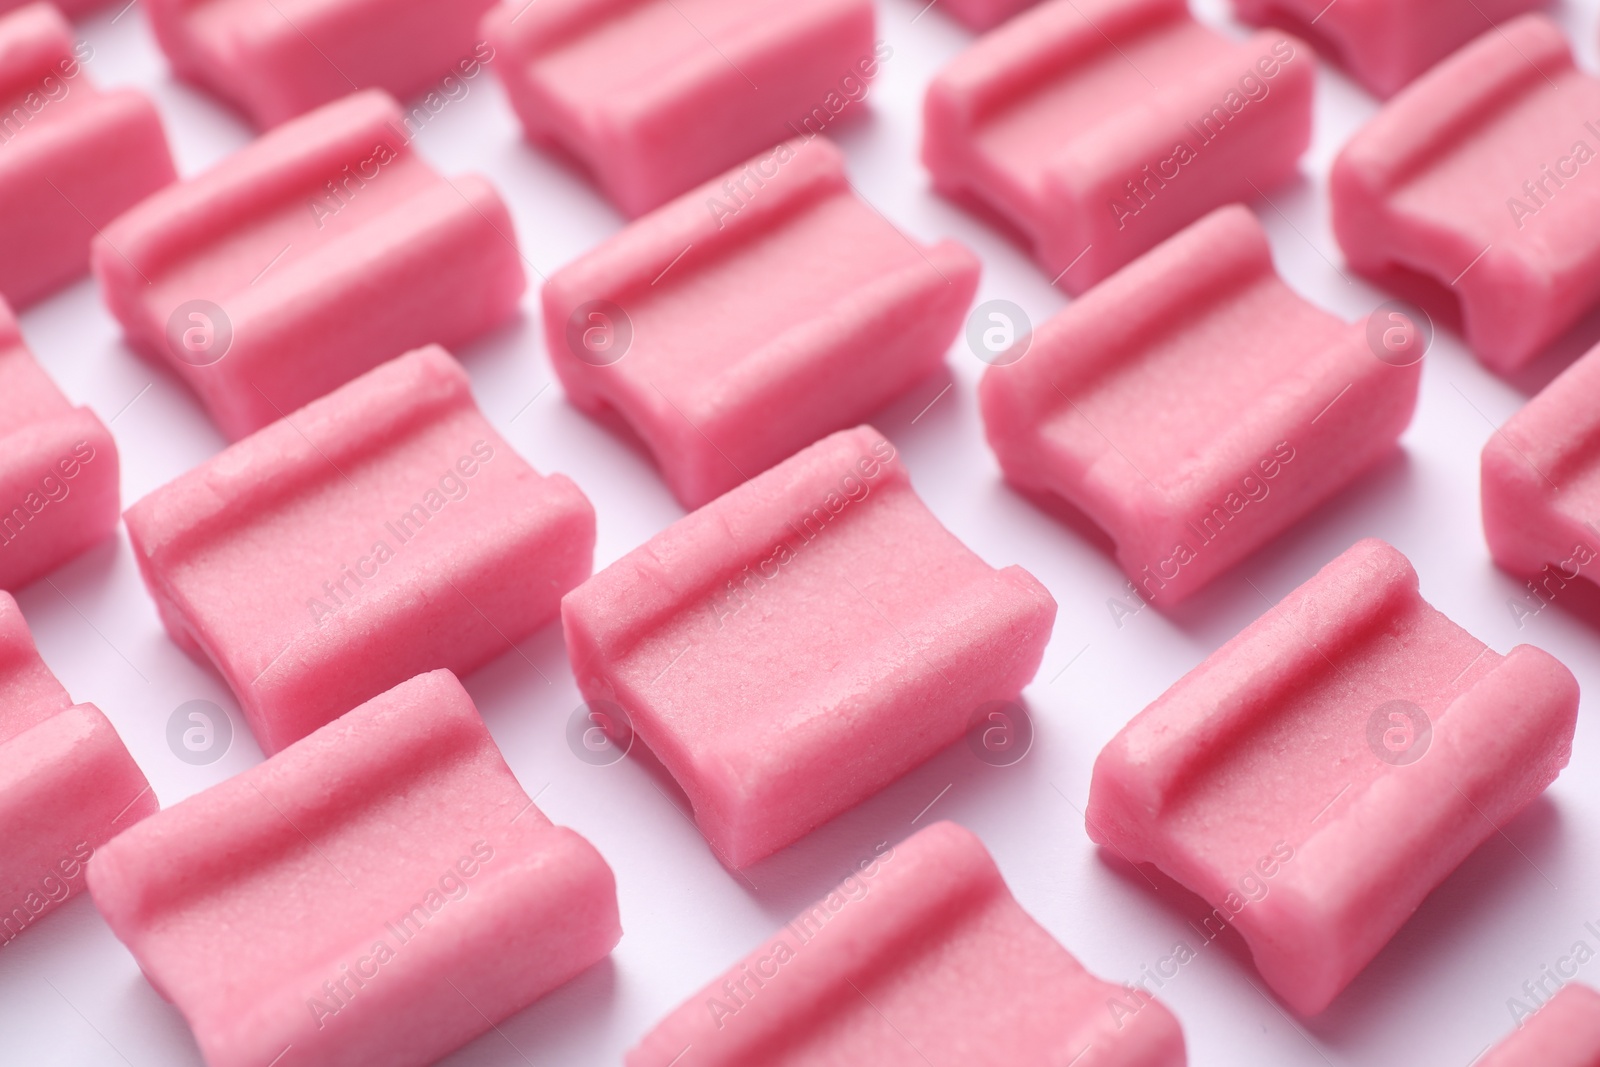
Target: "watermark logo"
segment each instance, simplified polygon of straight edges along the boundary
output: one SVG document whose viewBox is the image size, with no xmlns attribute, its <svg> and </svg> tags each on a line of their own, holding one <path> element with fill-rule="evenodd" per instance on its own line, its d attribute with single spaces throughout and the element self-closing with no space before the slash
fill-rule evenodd
<svg viewBox="0 0 1600 1067">
<path fill-rule="evenodd" d="M 174 309 L 167 322 L 166 335 L 169 351 L 179 360 L 192 366 L 201 367 L 212 365 L 224 358 L 231 346 L 233 335 L 231 320 L 219 305 L 209 300 L 195 299 L 183 303 Z"/>
<path fill-rule="evenodd" d="M 1382 362 L 1395 367 L 1406 367 L 1416 364 L 1427 354 L 1433 341 L 1434 327 L 1431 318 L 1419 307 L 1404 301 L 1388 301 L 1374 310 L 1367 320 L 1366 335 L 1368 345 L 1374 356 Z"/>
<path fill-rule="evenodd" d="M 982 361 L 993 366 L 1006 366 L 1017 362 L 1025 356 L 1031 345 L 1032 326 L 1029 317 L 1020 306 L 1008 300 L 996 299 L 979 304 L 969 316 L 966 324 L 965 335 L 969 349 Z"/>
<path fill-rule="evenodd" d="M 612 301 L 600 299 L 582 303 L 569 317 L 566 328 L 566 341 L 569 352 L 578 359 L 592 366 L 603 367 L 613 365 L 626 355 L 633 341 L 633 326 L 630 318 L 623 309 Z"/>
<path fill-rule="evenodd" d="M 1410 765 L 1421 759 L 1431 744 L 1431 721 L 1425 712 L 1415 703 L 1405 700 L 1391 700 L 1374 709 L 1369 717 L 1366 730 L 1368 746 L 1376 757 L 1386 763 L 1396 766 Z"/>
<path fill-rule="evenodd" d="M 968 746 L 980 761 L 995 767 L 1009 767 L 1018 763 L 1030 752 L 1034 738 L 1034 731 L 1030 716 L 1020 704 L 1013 701 L 997 700 L 986 702 L 978 707 L 970 718 L 966 738 Z"/>
<path fill-rule="evenodd" d="M 175 709 L 169 717 L 166 732 L 169 749 L 183 762 L 196 766 L 210 765 L 221 759 L 229 750 L 234 732 L 230 716 L 217 704 L 208 700 L 199 699 L 186 702 Z"/>
<path fill-rule="evenodd" d="M 627 756 L 632 747 L 635 736 L 629 715 L 622 706 L 614 702 L 602 699 L 590 701 L 578 706 L 569 717 L 566 729 L 568 747 L 579 760 L 592 766 L 607 766 L 615 764 Z"/>
</svg>

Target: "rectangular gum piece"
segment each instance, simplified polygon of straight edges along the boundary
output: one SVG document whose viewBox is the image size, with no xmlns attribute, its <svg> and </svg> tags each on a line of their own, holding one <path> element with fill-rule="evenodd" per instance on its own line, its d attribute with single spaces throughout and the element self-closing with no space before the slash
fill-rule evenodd
<svg viewBox="0 0 1600 1067">
<path fill-rule="evenodd" d="M 923 159 L 939 192 L 978 206 L 1018 230 L 1053 281 L 1076 295 L 1218 206 L 1253 199 L 1295 174 L 1298 158 L 1310 142 L 1315 59 L 1309 47 L 1276 31 L 1233 42 L 1193 20 L 1183 0 L 1050 0 L 1018 16 L 974 43 L 935 78 L 926 96 Z"/>
<path fill-rule="evenodd" d="M 41 369 L 25 345 L 9 307 L 0 298 L 0 589 L 18 590 L 113 533 L 117 525 L 120 503 L 118 451 L 108 430 L 90 408 L 73 406 Z"/>
<path fill-rule="evenodd" d="M 1506 374 L 1528 362 L 1600 301 L 1600 201 L 1581 176 L 1600 148 L 1600 80 L 1577 69 L 1562 30 L 1544 15 L 1526 15 L 1482 35 L 1407 87 L 1346 145 L 1334 163 L 1330 179 L 1334 231 L 1352 268 L 1380 278 L 1394 272 L 1420 277 L 1428 288 L 1459 301 L 1467 341 L 1474 353 L 1493 370 Z"/>
<path fill-rule="evenodd" d="M 84 865 L 102 844 L 158 809 L 156 797 L 111 724 L 94 705 L 75 705 L 40 657 L 19 608 L 10 595 L 0 592 L 0 948 L 7 944 L 85 888 Z"/>
<path fill-rule="evenodd" d="M 442 667 L 465 673 L 507 650 L 557 614 L 559 598 L 590 574 L 595 533 L 594 511 L 580 490 L 563 475 L 541 476 L 522 459 L 478 411 L 462 368 L 436 345 L 398 358 L 246 439 L 132 505 L 125 517 L 135 556 L 169 634 L 190 654 L 213 663 L 235 693 L 263 751 L 274 753 L 354 706 L 421 671 Z"/>
<path fill-rule="evenodd" d="M 1575 983 L 1564 986 L 1514 1033 L 1477 1062 L 1473 1067 L 1593 1067 L 1600 1062 L 1600 995 L 1587 986 Z"/>
<path fill-rule="evenodd" d="M 156 990 L 183 1012 L 209 1067 L 263 1067 L 293 1049 L 281 1062 L 313 1067 L 359 1064 L 411 1067 L 433 1062 L 606 957 L 620 937 L 614 875 L 584 837 L 551 823 L 520 787 L 460 683 L 446 670 L 416 677 L 371 700 L 269 760 L 172 807 L 116 838 L 95 856 L 87 875 L 94 902 Z"/>
<path fill-rule="evenodd" d="M 83 72 L 83 61 L 90 52 L 74 44 L 71 27 L 54 6 L 36 2 L 0 17 L 0 178 L 0 296 L 21 308 L 87 273 L 91 240 L 103 226 L 176 177 L 161 121 L 149 97 L 130 89 L 99 91 Z"/>
<path fill-rule="evenodd" d="M 780 141 L 819 133 L 859 111 L 867 85 L 887 55 L 875 43 L 872 0 L 546 0 L 534 5 L 508 0 L 485 16 L 482 33 L 500 56 L 495 68 L 530 140 L 551 147 L 584 170 L 628 217 L 641 215 Z"/>
<path fill-rule="evenodd" d="M 1187 1060 L 1178 1020 L 1158 1001 L 1146 1000 L 1120 1018 L 1106 1007 L 1133 994 L 1093 976 L 1017 903 L 979 838 L 951 822 L 939 822 L 893 847 L 882 844 L 832 891 L 668 1016 L 626 1057 L 626 1067 L 823 1067 L 840 1064 L 910 1065 L 931 1063 L 1056 1064 L 1078 1067 L 1181 1067 Z"/>
<path fill-rule="evenodd" d="M 688 508 L 698 507 L 831 432 L 857 424 L 938 366 L 961 327 L 981 270 L 975 255 L 951 240 L 925 248 L 902 233 L 853 193 L 838 149 L 821 138 L 785 143 L 651 214 L 553 275 L 542 292 L 548 351 L 573 404 L 596 415 L 617 413 L 646 444 L 678 499 Z"/>
<path fill-rule="evenodd" d="M 1417 0 L 1341 0 L 1332 6 L 1325 0 L 1233 0 L 1233 6 L 1240 19 L 1255 24 L 1282 25 L 1315 44 L 1320 50 L 1379 97 L 1389 97 L 1446 56 L 1498 23 L 1542 6 L 1541 0 Z"/>
<path fill-rule="evenodd" d="M 871 795 L 957 739 L 984 702 L 1014 698 L 1035 674 L 1053 625 L 1056 604 L 1041 584 L 1018 566 L 995 571 L 949 533 L 917 497 L 892 445 L 871 427 L 834 434 L 682 519 L 575 590 L 561 604 L 568 653 L 585 699 L 621 705 L 637 737 L 659 758 L 689 797 L 699 827 L 722 862 L 738 869 L 761 859 Z"/>
<path fill-rule="evenodd" d="M 269 128 L 357 90 L 377 88 L 403 99 L 422 94 L 451 74 L 474 77 L 491 55 L 477 38 L 478 22 L 495 0 L 382 0 L 231 0 L 227 4 L 187 0 L 147 0 L 147 10 L 156 38 L 178 76 L 210 91 L 244 113 L 258 127 Z"/>
<path fill-rule="evenodd" d="M 1421 369 L 1406 353 L 1380 361 L 1359 326 L 1348 324 L 1308 303 L 1280 281 L 1261 224 L 1242 206 L 1220 209 L 1116 274 L 1038 329 L 1018 360 L 1002 354 L 985 373 L 979 392 L 988 438 L 1009 481 L 1028 494 L 1065 501 L 1111 536 L 1119 564 L 1144 600 L 1165 605 L 1179 601 L 1266 543 L 1391 451 L 1413 414 Z"/>
<path fill-rule="evenodd" d="M 514 316 L 526 284 L 508 208 L 491 185 L 479 176 L 445 179 L 413 151 L 399 108 L 389 96 L 375 91 L 351 95 L 268 133 L 200 176 L 163 190 L 107 227 L 94 244 L 93 261 L 108 304 L 135 348 L 167 364 L 194 389 L 221 431 L 235 440 L 405 351 L 429 343 L 458 346 Z"/>
<path fill-rule="evenodd" d="M 1152 863 L 1215 907 L 1205 923 L 1212 937 L 1231 924 L 1241 933 L 1268 985 L 1297 1013 L 1320 1013 L 1387 943 L 1428 895 L 1482 843 L 1542 793 L 1568 761 L 1577 717 L 1578 685 L 1569 671 L 1549 655 L 1526 644 L 1501 657 L 1422 600 L 1411 563 L 1385 542 L 1369 539 L 1356 544 L 1198 666 L 1130 722 L 1104 749 L 1095 764 L 1086 821 L 1091 838 L 1135 863 Z"/>
</svg>

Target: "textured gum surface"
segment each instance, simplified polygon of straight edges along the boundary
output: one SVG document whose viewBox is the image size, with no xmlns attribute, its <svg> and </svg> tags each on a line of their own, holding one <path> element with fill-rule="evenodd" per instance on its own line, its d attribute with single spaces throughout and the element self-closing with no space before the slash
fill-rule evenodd
<svg viewBox="0 0 1600 1067">
<path fill-rule="evenodd" d="M 1477 1067 L 1596 1067 L 1600 1062 L 1600 995 L 1587 986 L 1573 983 L 1565 986 L 1511 1036 L 1494 1048 L 1478 1063 Z"/>
<path fill-rule="evenodd" d="M 1211 920 L 1239 929 L 1268 985 L 1298 1013 L 1322 1011 L 1387 942 L 1428 894 L 1481 843 L 1536 798 L 1569 761 L 1579 690 L 1570 672 L 1546 653 L 1524 645 L 1501 657 L 1422 600 L 1411 564 L 1387 543 L 1370 539 L 1357 543 L 1178 682 L 1114 738 L 1096 761 L 1087 816 L 1089 835 L 1137 863 L 1151 862 L 1214 906 Z M 1432 724 L 1389 742 L 1389 728 L 1406 728 L 1385 711 L 1392 701 L 1410 701 Z"/>
<path fill-rule="evenodd" d="M 561 605 L 568 652 L 585 699 L 616 701 L 630 715 L 634 729 L 687 792 L 702 832 L 723 863 L 741 868 L 779 849 L 873 793 L 963 735 L 974 711 L 986 701 L 1013 698 L 1034 677 L 1053 624 L 1056 604 L 1042 585 L 1018 566 L 996 571 L 956 540 L 920 502 L 890 443 L 868 426 L 833 435 L 681 520 L 571 593 Z"/>
<path fill-rule="evenodd" d="M 443 667 L 466 674 L 555 617 L 560 597 L 590 574 L 595 533 L 593 508 L 569 478 L 540 476 L 496 433 L 475 406 L 464 371 L 444 350 L 432 346 L 396 359 L 237 444 L 135 504 L 125 515 L 135 554 L 170 635 L 191 654 L 210 659 L 233 689 L 259 743 L 270 754 L 417 672 Z"/>
<path fill-rule="evenodd" d="M 857 424 L 940 365 L 963 320 L 978 282 L 977 258 L 953 240 L 924 248 L 897 230 L 851 190 L 840 152 L 825 140 L 787 142 L 653 213 L 553 275 L 542 292 L 547 346 L 572 402 L 593 414 L 618 413 L 649 448 L 674 493 L 686 507 L 698 507 L 829 433 Z M 600 300 L 622 309 L 632 340 L 620 359 L 585 346 L 586 310 Z"/>
<path fill-rule="evenodd" d="M 604 860 L 583 837 L 548 822 L 513 777 L 465 691 L 449 672 L 439 671 L 406 681 L 266 761 L 163 812 L 103 847 L 88 869 L 94 901 L 156 989 L 184 1014 L 210 1067 L 261 1067 L 293 1046 L 292 1062 L 318 1067 L 379 1063 L 399 1067 L 429 1064 L 606 956 L 620 937 L 613 875 Z"/>
<path fill-rule="evenodd" d="M 1176 1019 L 1158 1002 L 1149 1000 L 1118 1023 L 1106 1005 L 1129 994 L 1094 977 L 1016 903 L 981 840 L 953 823 L 940 821 L 893 847 L 881 845 L 842 884 L 665 1019 L 627 1056 L 626 1067 L 668 1067 L 688 1047 L 682 1062 L 708 1067 L 815 1067 L 865 1062 L 886 1067 L 925 1067 L 930 1062 L 982 1065 L 1071 1064 L 1075 1067 L 1183 1067 L 1184 1039 Z"/>
</svg>

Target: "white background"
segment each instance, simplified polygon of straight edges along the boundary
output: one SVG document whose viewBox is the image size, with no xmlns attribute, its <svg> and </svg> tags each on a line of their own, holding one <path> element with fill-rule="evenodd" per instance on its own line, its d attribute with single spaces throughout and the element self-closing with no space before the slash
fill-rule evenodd
<svg viewBox="0 0 1600 1067">
<path fill-rule="evenodd" d="M 898 444 L 922 496 L 948 526 L 993 565 L 1020 563 L 1040 578 L 1061 604 L 1054 635 L 1028 699 L 1038 727 L 1034 751 L 1011 769 L 983 766 L 960 744 L 740 879 L 717 864 L 696 830 L 634 759 L 603 769 L 580 763 L 565 746 L 564 725 L 579 700 L 555 625 L 520 646 L 550 683 L 512 652 L 464 680 L 517 776 L 551 818 L 588 836 L 617 872 L 625 936 L 611 958 L 447 1060 L 451 1065 L 613 1064 L 662 1016 L 827 888 L 880 840 L 896 841 L 939 817 L 961 821 L 987 842 L 1020 902 L 1099 976 L 1127 981 L 1168 953 L 1199 906 L 1192 898 L 1158 893 L 1090 845 L 1080 818 L 1094 755 L 1121 725 L 1203 657 L 1361 536 L 1383 536 L 1411 557 L 1430 601 L 1500 651 L 1531 641 L 1574 669 L 1590 703 L 1600 688 L 1600 616 L 1575 592 L 1519 629 L 1507 604 L 1521 585 L 1490 565 L 1479 521 L 1478 453 L 1496 426 L 1600 335 L 1597 318 L 1510 384 L 1486 372 L 1442 329 L 1425 367 L 1419 412 L 1394 457 L 1172 615 L 1147 610 L 1117 627 L 1106 604 L 1124 585 L 1111 560 L 1005 488 L 983 439 L 973 391 L 983 366 L 957 341 L 944 374 L 919 385 L 874 422 Z M 1369 1064 L 1463 1067 L 1512 1027 L 1506 998 L 1586 934 L 1583 922 L 1600 918 L 1600 735 L 1582 720 L 1571 766 L 1547 796 L 1467 860 L 1323 1017 L 1296 1021 L 1273 1001 L 1232 935 L 1202 952 L 1161 994 L 1187 1032 L 1191 1063 L 1203 1067 Z M 166 639 L 121 533 L 18 596 L 45 659 L 77 699 L 100 705 L 168 806 L 261 760 L 225 686 Z M 154 993 L 83 895 L 0 952 L 0 1064 L 183 1067 L 201 1062 L 183 1019 Z M 889 218 L 924 242 L 952 235 L 979 252 L 985 268 L 979 299 L 1010 298 L 1040 322 L 1065 302 L 1014 245 L 930 192 L 918 159 L 921 96 L 929 79 L 970 37 L 936 8 L 917 18 L 922 0 L 879 0 L 880 34 L 894 48 L 873 91 L 871 116 L 837 130 L 857 188 Z M 566 404 L 540 341 L 536 275 L 520 322 L 460 351 L 486 414 L 537 469 L 571 475 L 599 513 L 598 566 L 604 566 L 682 514 L 646 461 Z M 124 507 L 217 451 L 224 443 L 177 381 L 130 353 L 89 279 L 22 315 L 25 338 L 64 390 L 110 423 L 122 455 Z M 485 172 L 511 204 L 526 260 L 546 275 L 620 227 L 622 219 L 583 182 L 524 143 L 499 87 L 485 75 L 420 134 L 419 149 L 447 173 Z M 1315 141 L 1297 181 L 1254 206 L 1270 231 L 1281 272 L 1301 294 L 1354 321 L 1386 296 L 1346 276 L 1329 228 L 1325 176 L 1337 149 L 1377 108 L 1373 99 L 1327 68 L 1319 77 Z M 115 6 L 78 26 L 95 51 L 87 75 L 102 85 L 138 85 L 156 98 L 183 176 L 194 174 L 248 141 L 248 129 L 205 96 L 173 81 L 137 4 L 114 20 Z M 234 715 L 236 742 L 220 763 L 193 768 L 168 751 L 164 728 L 175 707 L 194 698 L 215 700 Z M 1594 68 L 1597 6 L 1569 0 L 1559 11 L 1585 65 Z M 1205 0 L 1199 14 L 1234 35 L 1221 0 Z M 1582 976 L 1600 983 L 1600 960 Z"/>
</svg>

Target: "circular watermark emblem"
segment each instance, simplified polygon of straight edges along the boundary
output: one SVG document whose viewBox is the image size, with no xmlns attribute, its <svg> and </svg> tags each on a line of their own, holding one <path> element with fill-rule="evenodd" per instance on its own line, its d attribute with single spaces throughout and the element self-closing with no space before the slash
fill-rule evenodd
<svg viewBox="0 0 1600 1067">
<path fill-rule="evenodd" d="M 578 759 L 593 766 L 607 766 L 617 763 L 627 755 L 633 744 L 635 735 L 627 712 L 617 703 L 605 700 L 595 700 L 579 705 L 569 717 L 566 733 L 569 748 Z"/>
<path fill-rule="evenodd" d="M 610 366 L 624 357 L 631 346 L 633 338 L 633 326 L 630 318 L 622 308 L 613 302 L 604 299 L 585 302 L 573 311 L 566 324 L 566 341 L 569 351 L 578 359 L 593 366 L 601 367 Z"/>
<path fill-rule="evenodd" d="M 233 726 L 229 715 L 222 707 L 208 700 L 197 699 L 186 702 L 174 710 L 167 723 L 166 734 L 170 750 L 183 762 L 197 766 L 211 765 L 221 759 L 229 750 L 233 736 Z"/>
<path fill-rule="evenodd" d="M 969 349 L 981 360 L 993 366 L 1005 366 L 1015 363 L 1025 356 L 1031 344 L 1031 321 L 1023 308 L 1010 301 L 997 299 L 984 302 L 973 309 L 966 323 L 965 334 Z"/>
<path fill-rule="evenodd" d="M 1377 308 L 1368 318 L 1366 332 L 1369 348 L 1380 361 L 1395 367 L 1410 366 L 1420 361 L 1430 349 L 1434 336 L 1434 327 L 1431 319 L 1423 309 L 1404 301 L 1388 301 Z"/>
<path fill-rule="evenodd" d="M 216 363 L 227 354 L 233 339 L 233 330 L 230 319 L 220 306 L 208 300 L 196 299 L 181 304 L 170 314 L 166 327 L 166 338 L 169 349 L 176 358 L 190 365 L 200 367 Z"/>
<path fill-rule="evenodd" d="M 1429 717 L 1417 704 L 1406 700 L 1391 700 L 1374 709 L 1367 722 L 1366 732 L 1369 748 L 1378 759 L 1395 766 L 1409 765 L 1421 759 L 1430 746 L 1432 729 Z"/>
<path fill-rule="evenodd" d="M 966 735 L 968 746 L 979 760 L 992 766 L 1005 767 L 1014 765 L 1024 758 L 1032 747 L 1034 736 L 1033 724 L 1026 710 L 1018 702 L 997 700 L 984 703 L 975 709 L 970 719 Z"/>
</svg>

